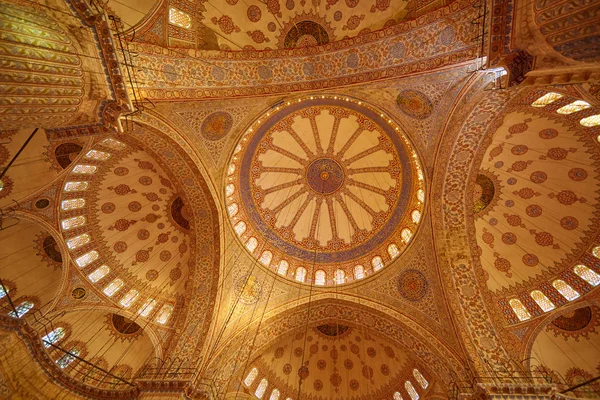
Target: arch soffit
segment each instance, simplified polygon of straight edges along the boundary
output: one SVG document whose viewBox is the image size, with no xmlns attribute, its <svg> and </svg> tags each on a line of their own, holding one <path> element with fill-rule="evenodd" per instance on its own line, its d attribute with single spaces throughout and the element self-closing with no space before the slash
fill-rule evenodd
<svg viewBox="0 0 600 400">
<path fill-rule="evenodd" d="M 407 316 L 366 299 L 359 299 L 354 296 L 339 293 L 335 294 L 330 293 L 315 296 L 311 305 L 308 325 L 333 320 L 377 330 L 378 334 L 384 336 L 405 349 L 415 350 L 414 356 L 424 364 L 438 367 L 431 370 L 446 382 L 450 379 L 450 370 L 462 376 L 465 371 L 464 363 L 456 352 L 449 348 L 432 332 L 428 330 L 426 334 L 421 333 L 425 328 L 413 321 Z M 306 298 L 289 304 L 265 314 L 263 322 L 257 321 L 243 327 L 226 343 L 219 350 L 209 363 L 215 368 L 218 360 L 223 361 L 232 357 L 228 352 L 235 352 L 242 347 L 244 341 L 250 340 L 248 332 L 255 332 L 260 323 L 260 328 L 252 347 L 254 351 L 248 356 L 249 361 L 256 358 L 272 345 L 293 332 L 306 326 L 307 322 Z"/>
</svg>

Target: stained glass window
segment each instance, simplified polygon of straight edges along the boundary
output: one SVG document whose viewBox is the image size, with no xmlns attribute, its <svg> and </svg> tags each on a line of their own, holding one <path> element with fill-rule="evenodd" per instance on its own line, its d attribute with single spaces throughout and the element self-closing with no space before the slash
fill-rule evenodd
<svg viewBox="0 0 600 400">
<path fill-rule="evenodd" d="M 161 324 L 166 324 L 170 317 L 173 311 L 173 306 L 170 304 L 165 304 L 160 310 L 158 315 L 156 319 L 157 322 Z"/>
<path fill-rule="evenodd" d="M 580 124 L 587 127 L 592 127 L 600 125 L 600 114 L 596 114 L 582 119 L 580 120 Z"/>
<path fill-rule="evenodd" d="M 119 141 L 112 138 L 105 138 L 101 143 L 106 146 L 112 148 L 116 150 L 120 150 L 125 148 L 126 146 L 125 144 Z"/>
<path fill-rule="evenodd" d="M 418 223 L 420 221 L 421 215 L 420 211 L 418 210 L 413 210 L 413 212 L 411 214 L 412 220 L 414 223 Z"/>
<path fill-rule="evenodd" d="M 569 301 L 575 300 L 576 299 L 580 296 L 578 292 L 573 289 L 572 287 L 562 280 L 555 280 L 552 284 L 555 289 L 558 290 L 561 295 Z"/>
<path fill-rule="evenodd" d="M 108 160 L 111 156 L 111 154 L 110 153 L 96 150 L 91 150 L 86 153 L 86 157 L 92 159 L 94 159 L 104 161 Z"/>
<path fill-rule="evenodd" d="M 90 242 L 91 238 L 89 234 L 86 233 L 67 240 L 66 242 L 69 249 L 75 249 Z"/>
<path fill-rule="evenodd" d="M 56 364 L 62 369 L 66 368 L 69 365 L 74 361 L 76 360 L 76 358 L 81 352 L 78 348 L 74 347 L 69 351 L 70 352 L 65 354 L 60 358 L 56 361 Z"/>
<path fill-rule="evenodd" d="M 235 164 L 231 163 L 233 164 L 230 164 L 228 168 L 227 175 L 231 175 L 235 172 L 236 166 L 235 168 Z"/>
<path fill-rule="evenodd" d="M 81 198 L 76 199 L 62 200 L 61 205 L 62 210 L 66 211 L 83 207 L 86 204 L 85 199 Z"/>
<path fill-rule="evenodd" d="M 4 184 L 0 179 L 0 190 L 1 192 L 4 188 Z"/>
<path fill-rule="evenodd" d="M 326 281 L 326 275 L 324 271 L 322 270 L 317 270 L 315 273 L 315 285 L 325 285 Z"/>
<path fill-rule="evenodd" d="M 403 400 L 402 395 L 398 392 L 394 392 L 393 399 L 394 400 Z"/>
<path fill-rule="evenodd" d="M 9 288 L 6 289 L 7 291 L 5 291 L 3 286 L 1 284 L 0 287 L 0 299 L 4 298 L 6 295 L 8 293 L 6 292 L 10 290 Z"/>
<path fill-rule="evenodd" d="M 255 396 L 260 399 L 261 399 L 267 389 L 268 383 L 267 379 L 263 378 L 257 388 L 255 392 Z"/>
<path fill-rule="evenodd" d="M 279 400 L 280 394 L 279 390 L 278 389 L 274 389 L 272 392 L 270 397 L 269 400 Z"/>
<path fill-rule="evenodd" d="M 530 293 L 531 296 L 541 309 L 545 312 L 551 311 L 551 310 L 555 309 L 555 305 L 548 298 L 544 293 L 538 290 L 535 290 Z"/>
<path fill-rule="evenodd" d="M 420 202 L 424 202 L 425 198 L 425 194 L 424 190 L 420 189 L 417 192 L 417 198 Z"/>
<path fill-rule="evenodd" d="M 109 273 L 110 271 L 109 267 L 105 265 L 103 265 L 90 274 L 89 273 L 88 277 L 92 283 L 96 283 Z"/>
<path fill-rule="evenodd" d="M 258 371 L 256 367 L 254 367 L 248 374 L 244 381 L 244 383 L 246 386 L 250 386 L 256 378 L 258 374 Z"/>
<path fill-rule="evenodd" d="M 391 258 L 394 259 L 400 254 L 400 252 L 396 244 L 393 243 L 388 246 L 388 253 Z"/>
<path fill-rule="evenodd" d="M 25 301 L 15 307 L 15 311 L 12 311 L 8 313 L 9 316 L 15 318 L 20 318 L 28 312 L 34 307 L 34 303 L 30 301 Z"/>
<path fill-rule="evenodd" d="M 401 236 L 403 240 L 407 243 L 409 242 L 412 236 L 412 232 L 410 229 L 406 228 L 404 228 L 401 232 Z"/>
<path fill-rule="evenodd" d="M 246 246 L 248 250 L 252 253 L 254 252 L 258 245 L 258 242 L 256 238 L 254 237 L 250 237 L 246 243 Z"/>
<path fill-rule="evenodd" d="M 405 388 L 409 394 L 412 399 L 413 400 L 417 400 L 419 399 L 419 395 L 410 381 L 406 381 L 405 384 Z"/>
<path fill-rule="evenodd" d="M 189 29 L 192 23 L 190 15 L 186 13 L 175 8 L 171 7 L 169 11 L 169 21 L 170 23 L 183 28 Z"/>
<path fill-rule="evenodd" d="M 425 378 L 420 372 L 417 368 L 413 369 L 413 375 L 419 384 L 423 389 L 427 389 L 429 383 L 428 382 Z"/>
<path fill-rule="evenodd" d="M 372 265 L 375 271 L 377 271 L 383 268 L 384 266 L 383 262 L 381 257 L 377 256 L 372 259 Z"/>
<path fill-rule="evenodd" d="M 285 260 L 281 260 L 278 265 L 277 272 L 279 274 L 283 276 L 285 276 L 287 273 L 289 267 L 289 263 L 286 261 Z"/>
<path fill-rule="evenodd" d="M 269 266 L 271 262 L 273 256 L 271 252 L 269 251 L 264 251 L 261 256 L 259 261 L 265 266 Z"/>
<path fill-rule="evenodd" d="M 132 289 L 120 300 L 120 304 L 124 307 L 127 308 L 132 304 L 133 304 L 138 297 L 140 292 L 134 289 Z"/>
<path fill-rule="evenodd" d="M 238 211 L 238 207 L 237 203 L 231 203 L 227 208 L 229 216 L 234 216 Z"/>
<path fill-rule="evenodd" d="M 600 275 L 586 266 L 582 265 L 576 265 L 573 270 L 578 276 L 594 287 L 600 285 Z"/>
<path fill-rule="evenodd" d="M 150 298 L 146 300 L 146 301 L 138 311 L 139 315 L 143 317 L 147 317 L 151 312 L 155 306 L 157 302 L 157 301 L 151 298 Z"/>
<path fill-rule="evenodd" d="M 74 217 L 66 219 L 61 221 L 61 225 L 63 230 L 68 230 L 84 225 L 86 222 L 86 218 L 83 216 L 76 216 L 78 217 Z"/>
<path fill-rule="evenodd" d="M 364 267 L 361 265 L 356 265 L 354 268 L 354 275 L 355 279 L 363 279 L 365 276 Z"/>
<path fill-rule="evenodd" d="M 529 319 L 531 318 L 531 314 L 529 312 L 524 306 L 520 300 L 515 298 L 515 299 L 510 299 L 509 304 L 517 316 L 520 321 L 524 321 Z"/>
<path fill-rule="evenodd" d="M 592 249 L 592 253 L 595 257 L 600 259 L 600 246 L 597 246 Z"/>
<path fill-rule="evenodd" d="M 89 185 L 89 183 L 85 181 L 69 181 L 71 182 L 66 182 L 64 189 L 66 192 L 83 191 L 87 189 Z"/>
<path fill-rule="evenodd" d="M 62 339 L 65 335 L 66 334 L 66 330 L 62 327 L 58 327 L 44 336 L 42 337 L 42 341 L 45 348 L 49 348 L 51 345 L 56 343 Z"/>
<path fill-rule="evenodd" d="M 239 221 L 234 227 L 234 229 L 237 235 L 240 236 L 246 231 L 246 226 L 245 222 L 241 221 Z"/>
<path fill-rule="evenodd" d="M 93 250 L 76 259 L 76 264 L 81 268 L 82 268 L 88 265 L 99 258 L 99 253 L 95 250 Z"/>
<path fill-rule="evenodd" d="M 557 113 L 561 114 L 566 115 L 586 109 L 592 106 L 590 104 L 586 102 L 581 100 L 578 100 L 562 107 L 557 110 Z"/>
<path fill-rule="evenodd" d="M 335 271 L 334 275 L 334 279 L 336 284 L 340 285 L 345 283 L 345 274 L 344 270 L 339 269 Z"/>
<path fill-rule="evenodd" d="M 549 92 L 544 95 L 532 103 L 533 108 L 534 107 L 545 107 L 545 106 L 550 104 L 563 97 L 563 95 L 558 93 L 553 92 Z"/>
<path fill-rule="evenodd" d="M 230 184 L 232 183 L 228 184 L 227 184 L 225 189 L 226 193 L 226 196 L 230 196 L 234 193 L 235 189 L 235 188 L 234 184 Z"/>
<path fill-rule="evenodd" d="M 78 174 L 92 174 L 96 172 L 97 168 L 96 166 L 79 164 L 74 167 L 72 172 Z"/>
<path fill-rule="evenodd" d="M 115 279 L 107 286 L 105 288 L 103 292 L 109 297 L 110 297 L 116 293 L 124 284 L 123 280 L 119 279 Z"/>
<path fill-rule="evenodd" d="M 304 282 L 306 278 L 306 274 L 307 272 L 305 268 L 303 267 L 298 267 L 295 272 L 295 279 L 300 282 Z"/>
</svg>

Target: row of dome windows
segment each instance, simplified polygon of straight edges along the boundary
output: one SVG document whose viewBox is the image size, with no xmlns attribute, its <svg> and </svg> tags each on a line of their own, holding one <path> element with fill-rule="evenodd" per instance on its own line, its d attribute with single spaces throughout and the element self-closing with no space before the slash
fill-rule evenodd
<svg viewBox="0 0 600 400">
<path fill-rule="evenodd" d="M 61 220 L 61 228 L 66 231 L 83 226 L 87 223 L 86 216 L 76 216 Z M 84 233 L 66 241 L 69 250 L 74 250 L 91 242 L 90 234 Z M 84 268 L 99 258 L 99 254 L 96 250 L 92 250 L 74 260 L 79 268 Z M 86 201 L 82 198 L 63 200 L 61 204 L 61 209 L 67 211 L 85 207 Z M 89 182 L 83 181 L 70 181 L 65 183 L 64 192 L 76 192 L 86 190 L 89 186 Z M 103 288 L 104 295 L 111 297 L 123 287 L 125 282 L 121 279 L 117 278 Z M 173 305 L 165 304 L 160 310 L 155 319 L 159 324 L 166 324 L 173 311 Z M 87 276 L 92 283 L 96 283 L 110 273 L 110 267 L 103 265 Z M 128 308 L 138 299 L 140 292 L 135 289 L 130 289 L 120 301 L 121 306 Z M 148 298 L 144 304 L 138 310 L 138 314 L 144 317 L 149 316 L 157 303 L 156 299 Z M 97 150 L 90 150 L 85 157 L 101 161 L 105 161 L 112 157 L 110 153 Z M 97 166 L 78 164 L 73 169 L 73 173 L 80 174 L 94 174 L 97 170 Z M 111 138 L 107 138 L 101 143 L 116 150 L 120 150 L 126 147 L 123 143 Z"/>
<path fill-rule="evenodd" d="M 257 398 L 262 399 L 268 387 L 268 379 L 262 378 L 254 393 Z M 429 383 L 417 368 L 413 368 L 413 375 L 415 379 L 419 384 L 423 390 L 427 389 Z M 419 394 L 410 380 L 405 380 L 405 388 L 412 400 L 417 400 L 420 398 Z M 253 367 L 244 380 L 245 386 L 250 387 L 257 377 L 259 372 L 257 368 Z M 271 393 L 269 400 L 279 400 L 281 392 L 276 388 L 274 388 Z M 393 400 L 403 400 L 401 393 L 397 391 L 393 394 Z M 285 400 L 292 400 L 289 397 Z"/>
<path fill-rule="evenodd" d="M 556 110 L 557 114 L 567 115 L 581 111 L 582 111 L 591 107 L 589 103 L 581 100 L 577 100 Z M 530 105 L 540 108 L 549 105 L 562 98 L 564 94 L 553 92 L 549 92 L 539 98 Z M 589 116 L 580 120 L 580 124 L 586 127 L 592 127 L 600 125 L 600 114 L 594 114 L 596 115 Z"/>
<path fill-rule="evenodd" d="M 600 285 L 600 275 L 586 266 L 580 264 L 573 267 L 573 272 L 593 287 Z M 552 286 L 568 301 L 572 301 L 580 297 L 579 293 L 563 280 L 557 279 L 552 282 Z M 555 304 L 540 290 L 533 290 L 530 294 L 531 297 L 543 312 L 549 312 L 556 308 Z M 531 319 L 532 315 L 519 298 L 514 298 L 509 300 L 509 304 L 519 320 L 523 321 Z M 600 256 L 600 246 L 594 249 L 594 255 Z"/>
</svg>

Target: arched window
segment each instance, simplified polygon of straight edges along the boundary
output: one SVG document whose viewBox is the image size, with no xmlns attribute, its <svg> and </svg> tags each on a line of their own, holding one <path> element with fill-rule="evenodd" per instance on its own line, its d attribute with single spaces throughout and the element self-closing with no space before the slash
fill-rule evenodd
<svg viewBox="0 0 600 400">
<path fill-rule="evenodd" d="M 419 210 L 413 210 L 413 213 L 412 211 L 411 216 L 412 220 L 415 224 L 419 222 L 421 217 L 421 214 Z"/>
<path fill-rule="evenodd" d="M 553 92 L 549 92 L 544 95 L 532 103 L 533 108 L 534 107 L 545 107 L 545 106 L 550 104 L 563 97 L 563 95 L 558 93 Z"/>
<path fill-rule="evenodd" d="M 334 275 L 334 279 L 336 284 L 340 285 L 345 283 L 345 274 L 344 270 L 339 269 L 335 271 Z"/>
<path fill-rule="evenodd" d="M 269 266 L 271 262 L 273 256 L 271 252 L 267 250 L 263 252 L 259 260 L 264 266 Z"/>
<path fill-rule="evenodd" d="M 65 211 L 81 208 L 85 205 L 86 201 L 82 198 L 79 198 L 75 199 L 63 200 L 61 203 L 61 209 Z"/>
<path fill-rule="evenodd" d="M 192 21 L 190 15 L 182 11 L 172 7 L 169 10 L 169 23 L 173 24 L 182 28 L 188 29 L 192 26 Z"/>
<path fill-rule="evenodd" d="M 377 271 L 383 268 L 384 266 L 382 259 L 378 256 L 375 256 L 372 260 L 372 264 L 374 271 Z"/>
<path fill-rule="evenodd" d="M 590 127 L 599 126 L 600 124 L 600 114 L 596 114 L 582 119 L 580 120 L 580 124 L 586 127 Z"/>
<path fill-rule="evenodd" d="M 6 295 L 10 290 L 9 286 L 8 288 L 5 283 L 4 286 L 0 285 L 0 299 L 4 298 Z M 4 289 L 6 287 L 6 292 Z"/>
<path fill-rule="evenodd" d="M 68 230 L 84 225 L 86 222 L 86 218 L 83 216 L 79 216 L 70 218 L 61 221 L 61 225 L 63 230 Z"/>
<path fill-rule="evenodd" d="M 239 221 L 234 227 L 234 229 L 237 235 L 240 236 L 246 231 L 246 226 L 245 222 L 241 221 Z"/>
<path fill-rule="evenodd" d="M 66 182 L 64 189 L 64 191 L 68 192 L 83 191 L 87 189 L 89 185 L 89 183 L 85 181 L 69 181 L 71 182 Z"/>
<path fill-rule="evenodd" d="M 161 309 L 156 319 L 157 322 L 164 325 L 169 319 L 172 313 L 173 309 L 173 305 L 169 304 L 165 304 Z"/>
<path fill-rule="evenodd" d="M 228 168 L 227 173 L 228 176 L 232 175 L 235 171 L 236 167 L 235 164 L 231 163 Z"/>
<path fill-rule="evenodd" d="M 258 245 L 258 242 L 256 238 L 254 237 L 250 237 L 246 243 L 246 246 L 248 250 L 252 253 L 254 252 Z"/>
<path fill-rule="evenodd" d="M 315 285 L 321 285 L 319 286 L 325 285 L 326 281 L 326 275 L 324 271 L 322 270 L 317 270 L 315 273 Z"/>
<path fill-rule="evenodd" d="M 66 368 L 69 365 L 74 361 L 75 361 L 76 357 L 80 355 L 81 352 L 79 348 L 75 347 L 70 350 L 69 349 L 69 353 L 66 353 L 60 358 L 56 361 L 56 364 L 62 369 Z"/>
<path fill-rule="evenodd" d="M 234 184 L 229 183 L 231 184 L 227 184 L 225 189 L 226 195 L 227 197 L 231 196 L 234 192 L 235 191 L 235 187 Z"/>
<path fill-rule="evenodd" d="M 61 340 L 65 336 L 66 332 L 65 328 L 61 327 L 58 327 L 41 338 L 45 348 L 49 348 L 51 345 L 56 343 Z"/>
<path fill-rule="evenodd" d="M 104 287 L 106 288 L 102 291 L 109 297 L 113 296 L 124 284 L 123 280 L 119 279 L 115 279 L 108 286 Z"/>
<path fill-rule="evenodd" d="M 267 389 L 268 383 L 267 379 L 263 378 L 259 384 L 255 392 L 255 396 L 260 399 L 261 399 Z"/>
<path fill-rule="evenodd" d="M 401 236 L 403 240 L 407 243 L 409 242 L 412 237 L 412 232 L 410 229 L 406 228 L 404 228 L 401 232 Z"/>
<path fill-rule="evenodd" d="M 555 280 L 552 284 L 553 286 L 563 297 L 569 301 L 571 301 L 576 299 L 580 296 L 578 292 L 573 289 L 572 287 L 562 280 Z"/>
<path fill-rule="evenodd" d="M 419 399 L 419 395 L 410 381 L 405 381 L 405 388 L 409 394 L 412 400 L 417 400 Z"/>
<path fill-rule="evenodd" d="M 238 207 L 237 203 L 232 203 L 227 207 L 229 216 L 234 216 L 238 211 Z"/>
<path fill-rule="evenodd" d="M 104 161 L 108 160 L 111 156 L 111 154 L 110 153 L 96 150 L 91 150 L 86 153 L 85 157 L 88 158 L 97 160 Z"/>
<path fill-rule="evenodd" d="M 99 258 L 99 253 L 95 250 L 93 250 L 76 259 L 76 264 L 81 268 L 85 267 Z"/>
<path fill-rule="evenodd" d="M 106 146 L 112 148 L 116 150 L 120 150 L 125 148 L 126 146 L 125 144 L 115 139 L 111 138 L 107 138 L 101 141 L 101 143 Z"/>
<path fill-rule="evenodd" d="M 393 399 L 394 400 L 403 400 L 402 395 L 398 392 L 394 392 Z"/>
<path fill-rule="evenodd" d="M 509 304 L 517 316 L 520 321 L 524 321 L 530 319 L 531 315 L 519 299 L 514 298 L 509 301 Z"/>
<path fill-rule="evenodd" d="M 425 198 L 425 194 L 424 190 L 420 189 L 417 192 L 417 198 L 420 202 L 424 202 Z"/>
<path fill-rule="evenodd" d="M 544 293 L 538 290 L 535 290 L 530 293 L 531 296 L 541 309 L 545 312 L 551 311 L 551 310 L 555 309 L 555 305 L 550 301 Z"/>
<path fill-rule="evenodd" d="M 72 172 L 76 174 L 92 174 L 96 172 L 97 168 L 96 166 L 79 164 L 74 167 Z"/>
<path fill-rule="evenodd" d="M 277 269 L 277 273 L 283 276 L 285 276 L 287 273 L 289 267 L 289 263 L 287 261 L 283 260 L 281 260 L 278 265 Z"/>
<path fill-rule="evenodd" d="M 303 267 L 298 267 L 295 272 L 295 280 L 299 281 L 300 282 L 305 282 L 307 270 Z"/>
<path fill-rule="evenodd" d="M 34 303 L 30 301 L 25 301 L 15 307 L 15 311 L 12 311 L 8 313 L 9 316 L 15 318 L 20 318 L 24 316 L 27 313 L 34 307 Z"/>
<path fill-rule="evenodd" d="M 120 304 L 125 308 L 127 308 L 132 304 L 133 304 L 139 295 L 139 291 L 135 290 L 136 289 L 132 289 L 120 300 Z"/>
<path fill-rule="evenodd" d="M 258 374 L 258 370 L 255 366 L 248 374 L 246 377 L 244 381 L 244 383 L 246 386 L 250 386 L 256 378 Z"/>
<path fill-rule="evenodd" d="M 389 245 L 387 250 L 389 255 L 392 259 L 395 259 L 400 253 L 400 252 L 396 244 L 393 243 Z"/>
<path fill-rule="evenodd" d="M 595 287 L 600 284 L 600 275 L 586 266 L 580 264 L 574 267 L 574 273 L 591 285 Z"/>
<path fill-rule="evenodd" d="M 138 311 L 139 312 L 137 313 L 143 317 L 147 317 L 156 305 L 157 301 L 152 298 L 150 298 L 146 300 L 146 301 Z"/>
<path fill-rule="evenodd" d="M 418 369 L 414 368 L 413 371 L 413 375 L 419 384 L 423 389 L 427 389 L 427 388 L 429 384 L 428 382 Z"/>
<path fill-rule="evenodd" d="M 274 389 L 272 392 L 270 397 L 269 400 L 279 400 L 280 394 L 279 390 L 278 389 Z"/>
<path fill-rule="evenodd" d="M 596 258 L 600 259 L 600 246 L 597 246 L 592 249 L 592 253 Z"/>
<path fill-rule="evenodd" d="M 89 234 L 85 233 L 86 234 L 83 234 L 67 240 L 66 242 L 69 249 L 72 250 L 77 248 L 90 242 L 91 238 Z"/>
<path fill-rule="evenodd" d="M 90 274 L 89 273 L 88 277 L 92 283 L 96 283 L 109 273 L 110 271 L 109 267 L 105 265 L 103 265 Z"/>
<path fill-rule="evenodd" d="M 361 265 L 356 265 L 354 268 L 354 275 L 355 279 L 363 279 L 365 276 L 364 267 Z"/>
<path fill-rule="evenodd" d="M 566 115 L 581 111 L 590 107 L 592 106 L 590 104 L 586 102 L 581 100 L 578 100 L 573 102 L 558 109 L 556 112 L 560 114 Z"/>
</svg>

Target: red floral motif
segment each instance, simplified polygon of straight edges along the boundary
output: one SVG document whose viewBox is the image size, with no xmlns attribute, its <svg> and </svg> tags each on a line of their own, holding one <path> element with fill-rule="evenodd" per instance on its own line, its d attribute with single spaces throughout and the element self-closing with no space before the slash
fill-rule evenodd
<svg viewBox="0 0 600 400">
<path fill-rule="evenodd" d="M 221 30 L 222 31 L 227 34 L 230 34 L 234 32 L 239 32 L 241 31 L 239 27 L 233 23 L 233 22 L 232 18 L 226 15 L 224 15 L 219 18 L 214 17 L 210 20 L 216 25 L 218 25 Z"/>
<path fill-rule="evenodd" d="M 267 0 L 266 3 L 268 10 L 271 14 L 276 15 L 279 17 L 283 16 L 282 15 L 280 8 L 279 0 Z"/>
<path fill-rule="evenodd" d="M 526 212 L 528 216 L 533 217 L 537 217 L 541 215 L 542 213 L 542 207 L 538 205 L 532 204 L 534 205 L 530 205 L 526 208 Z"/>
<path fill-rule="evenodd" d="M 259 30 L 256 30 L 252 31 L 247 31 L 248 36 L 250 36 L 254 42 L 258 43 L 269 42 L 271 42 L 269 38 L 265 36 L 263 32 Z"/>
<path fill-rule="evenodd" d="M 557 160 L 562 160 L 566 158 L 569 152 L 576 152 L 575 148 L 566 149 L 556 147 L 558 148 L 552 148 L 548 150 L 546 155 L 545 156 L 543 155 L 539 157 L 542 161 L 548 158 L 550 159 Z"/>
<path fill-rule="evenodd" d="M 365 16 L 366 15 L 362 14 L 360 16 L 356 15 L 352 15 L 348 20 L 346 24 L 342 27 L 342 30 L 353 30 L 357 28 L 365 17 Z"/>
<path fill-rule="evenodd" d="M 491 150 L 489 156 L 488 161 L 492 161 L 493 159 L 503 153 L 504 143 L 503 141 L 502 143 L 495 147 Z"/>
<path fill-rule="evenodd" d="M 504 258 L 498 257 L 497 257 L 494 263 L 495 268 L 499 271 L 505 273 L 507 277 L 511 277 L 513 275 L 510 271 L 511 265 L 510 261 Z M 494 254 L 497 255 L 497 253 Z"/>
<path fill-rule="evenodd" d="M 528 128 L 527 122 L 531 122 L 531 118 L 530 120 L 529 118 L 524 120 L 524 122 L 515 124 L 509 127 L 508 131 L 510 132 L 507 136 L 506 134 L 506 139 L 510 139 L 513 135 L 525 132 Z"/>
<path fill-rule="evenodd" d="M 118 176 L 124 176 L 128 174 L 129 172 L 128 168 L 124 167 L 118 167 L 114 169 L 114 174 Z"/>
<path fill-rule="evenodd" d="M 578 199 L 574 192 L 568 190 L 564 190 L 559 193 L 556 196 L 557 199 L 561 204 L 570 205 L 576 202 Z"/>
<path fill-rule="evenodd" d="M 338 3 L 339 0 L 326 0 L 326 8 L 327 10 L 331 8 L 331 6 L 332 6 Z"/>
<path fill-rule="evenodd" d="M 373 377 L 373 369 L 369 366 L 365 365 L 364 367 L 363 365 L 362 373 L 363 377 L 367 378 L 368 379 L 372 379 Z"/>
<path fill-rule="evenodd" d="M 528 152 L 528 146 L 524 145 L 516 145 L 512 147 L 511 152 L 512 154 L 517 155 L 522 155 Z"/>
<path fill-rule="evenodd" d="M 513 194 L 517 195 L 524 199 L 529 199 L 535 196 L 539 196 L 540 194 L 541 193 L 537 192 L 530 188 L 523 188 L 518 191 L 514 191 Z"/>
<path fill-rule="evenodd" d="M 562 228 L 566 230 L 573 230 L 577 228 L 579 224 L 578 220 L 574 217 L 570 216 L 565 216 L 567 217 L 562 218 L 560 222 Z"/>
<path fill-rule="evenodd" d="M 390 4 L 390 0 L 376 0 L 375 4 L 371 7 L 370 12 L 373 13 L 374 13 L 378 11 L 384 11 L 389 8 Z"/>
<path fill-rule="evenodd" d="M 248 19 L 252 22 L 257 22 L 260 20 L 261 16 L 261 11 L 259 7 L 255 5 L 251 5 L 247 10 L 247 15 Z"/>
<path fill-rule="evenodd" d="M 522 258 L 522 261 L 526 266 L 533 267 L 537 265 L 538 265 L 539 261 L 538 257 L 536 255 L 528 253 L 529 254 L 525 254 Z"/>
<path fill-rule="evenodd" d="M 568 174 L 569 178 L 573 180 L 574 181 L 582 181 L 586 179 L 588 175 L 587 171 L 581 168 L 574 168 L 570 170 Z"/>
<path fill-rule="evenodd" d="M 113 246 L 114 251 L 118 253 L 122 253 L 127 250 L 128 247 L 126 243 L 122 241 L 117 241 Z"/>
<path fill-rule="evenodd" d="M 536 232 L 538 233 L 534 233 L 536 243 L 541 246 L 549 246 L 553 244 L 553 235 L 548 232 Z"/>
<path fill-rule="evenodd" d="M 512 226 L 520 226 L 522 225 L 522 221 L 520 216 L 513 214 L 514 215 L 504 214 L 504 216 L 509 224 Z"/>
<path fill-rule="evenodd" d="M 139 183 L 143 185 L 147 186 L 152 184 L 152 178 L 151 178 L 148 176 L 143 176 L 139 178 Z"/>
<path fill-rule="evenodd" d="M 119 231 L 123 231 L 127 230 L 130 226 L 136 223 L 136 222 L 137 221 L 133 220 L 120 219 L 116 221 L 114 225 L 108 228 L 109 230 L 113 230 L 115 229 Z"/>
<path fill-rule="evenodd" d="M 515 244 L 517 240 L 517 236 L 513 233 L 511 232 L 507 232 L 503 234 L 502 239 L 503 243 L 510 245 Z"/>
<path fill-rule="evenodd" d="M 545 172 L 541 171 L 535 171 L 530 175 L 530 179 L 533 183 L 540 184 L 546 181 L 547 179 L 547 175 Z"/>
<path fill-rule="evenodd" d="M 108 202 L 109 203 L 104 203 L 101 207 L 101 211 L 106 214 L 110 214 L 110 213 L 114 212 L 115 208 L 116 208 L 114 203 Z"/>
<path fill-rule="evenodd" d="M 539 134 L 540 138 L 545 139 L 552 139 L 558 136 L 558 132 L 557 130 L 552 128 L 547 128 L 549 129 L 543 129 Z"/>
<path fill-rule="evenodd" d="M 128 208 L 130 211 L 135 212 L 140 211 L 142 207 L 141 203 L 137 202 L 138 201 L 134 201 L 129 203 Z"/>
<path fill-rule="evenodd" d="M 148 230 L 144 229 L 140 229 L 137 234 L 138 239 L 141 240 L 145 240 L 149 238 L 150 234 L 150 233 Z"/>
<path fill-rule="evenodd" d="M 511 167 L 506 171 L 509 172 L 515 171 L 520 172 L 524 170 L 530 165 L 531 165 L 533 161 L 516 161 L 518 162 L 514 162 Z"/>
</svg>

